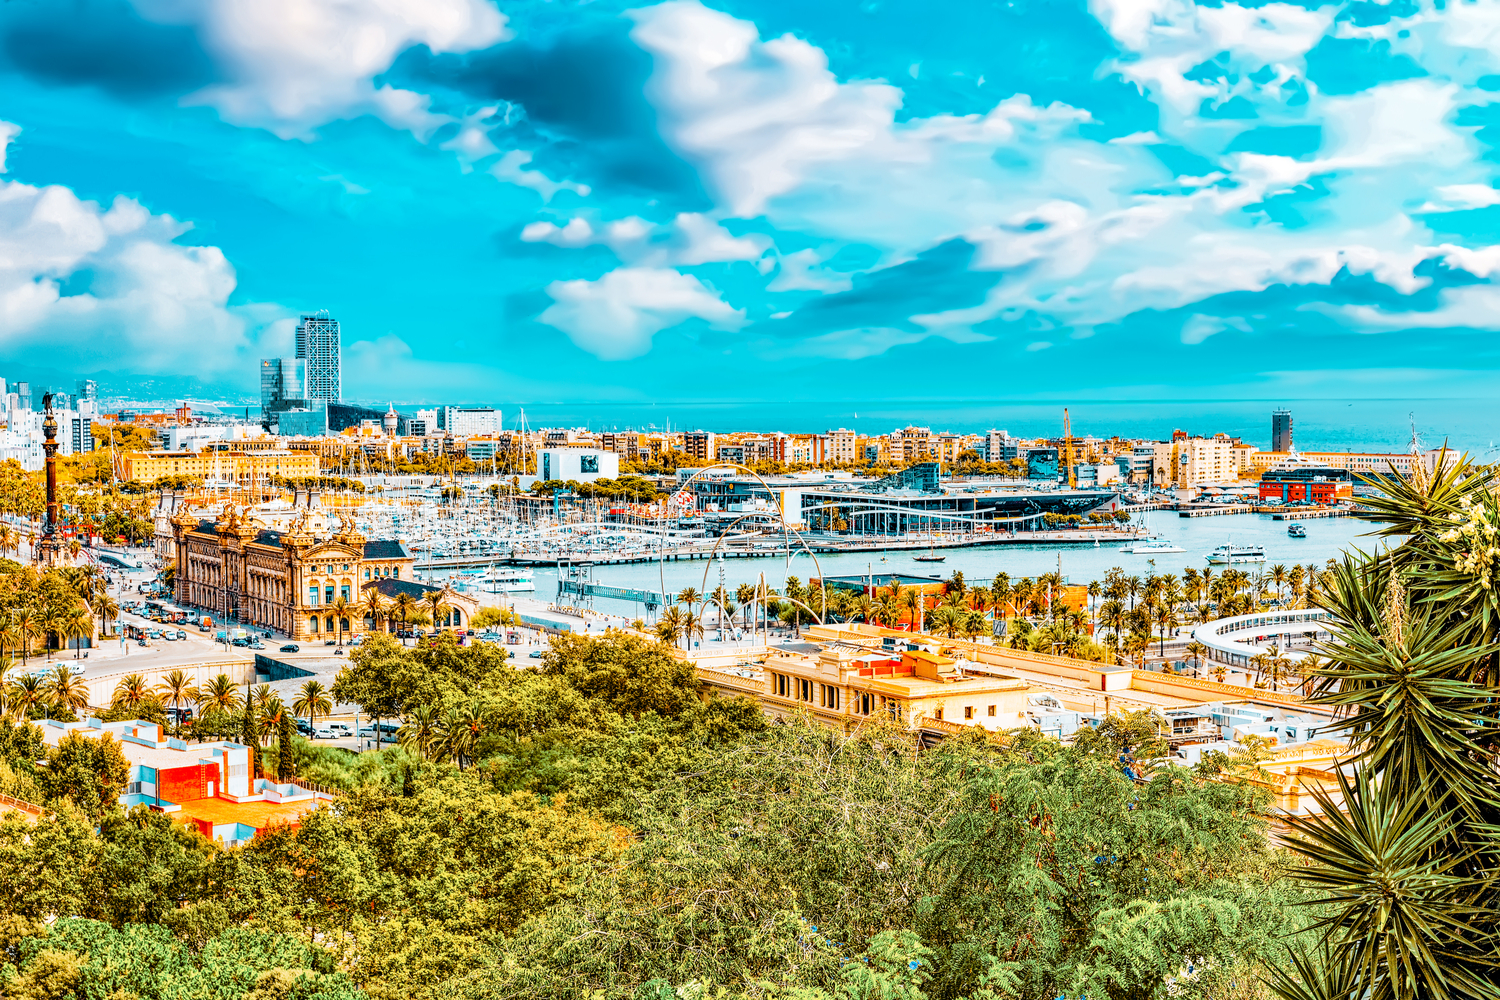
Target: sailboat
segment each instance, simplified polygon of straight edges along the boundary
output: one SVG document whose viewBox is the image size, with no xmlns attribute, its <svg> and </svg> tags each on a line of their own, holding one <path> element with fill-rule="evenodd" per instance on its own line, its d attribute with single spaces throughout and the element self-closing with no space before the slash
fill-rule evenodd
<svg viewBox="0 0 1500 1000">
<path fill-rule="evenodd" d="M 946 556 L 935 553 L 934 549 L 930 546 L 928 554 L 919 554 L 912 557 L 914 561 L 923 562 L 939 563 L 945 561 Z"/>
</svg>

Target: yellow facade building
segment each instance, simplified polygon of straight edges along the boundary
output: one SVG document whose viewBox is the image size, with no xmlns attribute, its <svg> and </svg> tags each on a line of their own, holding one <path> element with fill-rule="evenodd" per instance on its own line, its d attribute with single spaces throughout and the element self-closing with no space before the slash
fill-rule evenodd
<svg viewBox="0 0 1500 1000">
<path fill-rule="evenodd" d="M 244 486 L 276 476 L 291 478 L 319 476 L 319 455 L 301 451 L 297 452 L 276 448 L 233 451 L 207 450 L 200 452 L 149 451 L 126 454 L 124 461 L 126 478 L 148 483 L 164 476 L 193 476 L 211 480 L 228 480 Z"/>
<path fill-rule="evenodd" d="M 771 648 L 758 678 L 728 678 L 724 693 L 751 693 L 747 679 L 760 689 L 753 692 L 767 713 L 778 718 L 805 713 L 825 724 L 847 730 L 869 720 L 890 720 L 915 729 L 932 722 L 947 722 L 999 731 L 1027 724 L 1029 685 L 1024 680 L 965 673 L 958 660 L 920 650 L 892 653 L 808 643 Z M 713 669 L 700 669 L 700 676 L 714 687 Z"/>
</svg>

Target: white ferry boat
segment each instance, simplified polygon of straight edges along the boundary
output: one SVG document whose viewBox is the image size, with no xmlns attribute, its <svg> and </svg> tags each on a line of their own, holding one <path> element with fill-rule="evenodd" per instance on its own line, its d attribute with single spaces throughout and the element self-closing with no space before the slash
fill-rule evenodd
<svg viewBox="0 0 1500 1000">
<path fill-rule="evenodd" d="M 1267 560 L 1263 548 L 1259 546 L 1238 546 L 1226 544 L 1216 548 L 1207 557 L 1207 563 L 1214 565 L 1225 565 L 1247 563 L 1262 563 Z"/>
<path fill-rule="evenodd" d="M 535 591 L 533 575 L 529 569 L 505 566 L 506 567 L 493 567 L 480 578 L 480 585 L 483 590 L 493 593 L 526 592 Z"/>
<path fill-rule="evenodd" d="M 1180 553 L 1187 551 L 1182 547 L 1176 545 L 1168 539 L 1155 539 L 1138 543 L 1131 547 L 1124 550 L 1133 554 L 1142 555 L 1150 555 Z"/>
</svg>

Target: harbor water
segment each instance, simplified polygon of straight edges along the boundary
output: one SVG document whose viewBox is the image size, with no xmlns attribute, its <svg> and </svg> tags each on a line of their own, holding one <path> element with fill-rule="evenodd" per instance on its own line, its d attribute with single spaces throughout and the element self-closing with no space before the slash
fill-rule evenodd
<svg viewBox="0 0 1500 1000">
<path fill-rule="evenodd" d="M 928 550 L 819 554 L 816 561 L 804 551 L 761 558 L 732 558 L 722 561 L 724 585 L 732 592 L 739 584 L 755 582 L 763 573 L 768 584 L 779 588 L 790 574 L 804 581 L 821 574 L 830 577 L 893 574 L 947 578 L 957 569 L 972 583 L 988 583 L 1000 571 L 1014 579 L 1058 571 L 1073 585 L 1103 579 L 1109 568 L 1120 566 L 1130 575 L 1181 574 L 1184 567 L 1208 568 L 1207 556 L 1219 545 L 1260 546 L 1266 553 L 1266 563 L 1238 564 L 1234 567 L 1251 573 L 1280 564 L 1323 564 L 1349 548 L 1372 551 L 1379 542 L 1370 532 L 1377 526 L 1355 518 L 1326 518 L 1305 520 L 1306 538 L 1290 538 L 1286 532 L 1290 522 L 1255 513 L 1184 519 L 1169 510 L 1151 513 L 1146 523 L 1152 535 L 1179 545 L 1185 552 L 1148 555 L 1123 552 L 1135 542 L 1102 542 L 1097 548 L 1089 545 L 1009 545 L 986 548 L 938 549 L 947 558 L 941 563 L 915 561 Z M 687 586 L 710 591 L 719 585 L 721 563 L 703 560 L 594 566 L 592 582 L 623 588 L 675 593 Z M 536 598 L 549 598 L 557 592 L 557 570 L 548 566 L 535 568 Z M 634 613 L 628 603 L 596 598 L 598 610 L 627 615 Z"/>
</svg>

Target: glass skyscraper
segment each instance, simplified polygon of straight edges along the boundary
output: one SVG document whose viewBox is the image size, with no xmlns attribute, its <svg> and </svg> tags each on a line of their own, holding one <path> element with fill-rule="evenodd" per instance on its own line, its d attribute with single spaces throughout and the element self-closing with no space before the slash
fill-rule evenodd
<svg viewBox="0 0 1500 1000">
<path fill-rule="evenodd" d="M 313 314 L 302 315 L 296 329 L 296 358 L 305 362 L 305 398 L 309 400 L 341 401 L 341 365 L 340 324 L 324 310 Z"/>
</svg>

